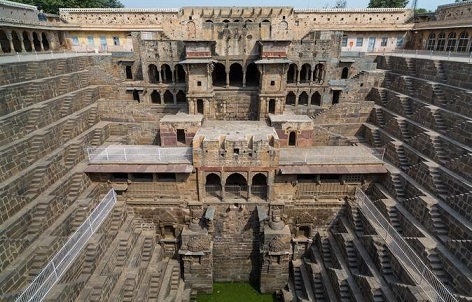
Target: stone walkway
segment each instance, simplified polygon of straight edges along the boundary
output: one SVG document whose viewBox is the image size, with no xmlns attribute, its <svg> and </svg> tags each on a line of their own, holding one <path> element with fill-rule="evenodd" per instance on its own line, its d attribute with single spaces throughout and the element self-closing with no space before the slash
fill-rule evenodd
<svg viewBox="0 0 472 302">
<path fill-rule="evenodd" d="M 449 56 L 447 53 L 443 52 L 438 54 L 433 52 L 425 51 L 420 51 L 417 53 L 414 51 L 407 51 L 403 52 L 395 52 L 387 53 L 389 52 L 381 53 L 366 53 L 366 55 L 384 55 L 400 57 L 404 57 L 424 59 L 440 60 L 447 61 L 452 61 L 470 63 L 472 64 L 472 53 L 465 53 L 461 54 L 457 53 L 453 53 Z"/>
<path fill-rule="evenodd" d="M 13 55 L 6 55 L 0 56 L 0 64 L 6 64 L 19 62 L 23 62 L 40 61 L 49 60 L 61 58 L 68 58 L 82 56 L 112 55 L 109 53 L 87 53 L 65 52 L 42 52 L 40 53 L 20 53 Z"/>
</svg>

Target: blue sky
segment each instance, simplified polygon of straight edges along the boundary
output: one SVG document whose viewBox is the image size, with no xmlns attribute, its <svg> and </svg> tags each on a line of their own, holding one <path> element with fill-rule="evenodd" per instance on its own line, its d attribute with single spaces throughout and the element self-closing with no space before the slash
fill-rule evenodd
<svg viewBox="0 0 472 302">
<path fill-rule="evenodd" d="M 293 6 L 297 8 L 322 8 L 326 6 L 332 7 L 337 0 L 311 0 L 293 1 L 293 2 L 285 0 L 260 0 L 256 1 L 244 0 L 228 0 L 224 1 L 218 0 L 175 0 L 167 1 L 143 0 L 135 1 L 137 0 L 120 0 L 120 2 L 129 8 L 179 8 L 183 6 L 255 6 L 253 5 L 262 6 Z M 418 0 L 418 7 L 425 8 L 431 10 L 435 10 L 437 6 L 454 2 L 454 0 Z M 367 7 L 369 0 L 347 0 L 347 7 L 358 8 Z"/>
</svg>

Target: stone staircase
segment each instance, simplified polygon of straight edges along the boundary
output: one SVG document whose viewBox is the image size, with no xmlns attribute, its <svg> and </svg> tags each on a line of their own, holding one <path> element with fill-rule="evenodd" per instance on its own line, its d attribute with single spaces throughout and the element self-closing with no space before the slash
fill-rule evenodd
<svg viewBox="0 0 472 302">
<path fill-rule="evenodd" d="M 439 168 L 435 166 L 429 166 L 429 171 L 433 185 L 435 189 L 435 193 L 440 196 L 446 196 L 448 195 L 448 191 L 441 178 L 440 171 L 439 173 Z"/>
<path fill-rule="evenodd" d="M 90 111 L 88 116 L 87 121 L 90 126 L 92 126 L 97 123 L 98 107 L 92 107 Z"/>
<path fill-rule="evenodd" d="M 429 262 L 429 266 L 438 279 L 446 286 L 450 284 L 450 278 L 445 271 L 442 262 L 437 253 L 434 249 L 429 249 L 427 257 Z"/>
<path fill-rule="evenodd" d="M 61 107 L 59 111 L 61 117 L 64 117 L 70 114 L 71 105 L 73 101 L 73 97 L 71 96 L 66 96 L 63 101 Z"/>
<path fill-rule="evenodd" d="M 416 70 L 414 62 L 411 58 L 406 58 L 406 63 L 409 76 L 410 75 L 414 77 L 416 77 Z"/>
<path fill-rule="evenodd" d="M 415 91 L 411 78 L 407 76 L 405 76 L 403 77 L 404 81 L 407 94 L 406 92 L 406 94 L 410 96 L 414 96 L 415 95 Z"/>
<path fill-rule="evenodd" d="M 401 180 L 400 179 L 401 176 L 398 174 L 391 174 L 391 178 L 394 189 L 395 196 L 398 198 L 405 198 L 404 187 L 404 186 Z"/>
<path fill-rule="evenodd" d="M 33 235 L 37 235 L 41 233 L 42 232 L 45 225 L 44 220 L 46 220 L 48 217 L 50 213 L 50 209 L 48 204 L 46 203 L 39 203 L 35 208 L 32 214 L 31 222 L 28 228 L 28 234 Z"/>
<path fill-rule="evenodd" d="M 295 292 L 295 296 L 297 297 L 297 301 L 309 301 L 307 296 L 306 293 L 303 279 L 301 271 L 301 261 L 302 260 L 298 259 L 296 260 L 292 260 L 291 267 L 292 265 L 292 275 Z"/>
<path fill-rule="evenodd" d="M 396 153 L 399 161 L 399 165 L 401 169 L 406 169 L 409 167 L 409 163 L 405 153 L 405 150 L 403 146 L 401 145 L 396 145 L 395 148 Z"/>
<path fill-rule="evenodd" d="M 448 233 L 447 227 L 444 223 L 441 217 L 442 216 L 440 213 L 438 207 L 440 206 L 437 204 L 435 204 L 431 206 L 429 214 L 432 222 L 433 232 L 435 234 L 440 236 L 449 234 Z"/>
<path fill-rule="evenodd" d="M 38 154 L 43 147 L 43 135 L 35 135 L 31 140 L 29 144 L 29 149 L 27 153 L 26 159 L 28 163 L 32 163 L 36 161 L 36 158 Z"/>
<path fill-rule="evenodd" d="M 331 249 L 329 239 L 325 238 L 323 238 L 321 244 L 321 253 L 324 265 L 328 268 L 328 267 L 332 267 Z"/>
<path fill-rule="evenodd" d="M 380 268 L 382 273 L 387 280 L 392 277 L 393 272 L 390 260 L 388 247 L 386 245 L 382 245 L 382 248 L 379 248 L 378 251 L 379 260 L 380 264 Z"/>
<path fill-rule="evenodd" d="M 443 83 L 447 82 L 447 78 L 441 61 L 434 61 L 434 65 L 435 65 L 437 71 L 437 75 L 441 82 Z"/>
<path fill-rule="evenodd" d="M 36 102 L 37 96 L 41 94 L 41 82 L 37 81 L 33 81 L 28 84 L 29 87 L 27 95 L 24 97 L 24 101 L 25 107 L 31 106 L 35 104 Z"/>
<path fill-rule="evenodd" d="M 440 132 L 443 133 L 447 130 L 447 127 L 442 117 L 439 109 L 437 108 L 435 109 L 431 109 L 431 112 L 434 119 L 435 129 Z"/>
<path fill-rule="evenodd" d="M 408 116 L 412 115 L 414 113 L 410 102 L 409 98 L 405 97 L 401 97 L 400 100 L 403 110 L 404 114 Z"/>
<path fill-rule="evenodd" d="M 430 136 L 432 143 L 434 151 L 434 155 L 435 154 L 438 161 L 440 162 L 444 162 L 448 160 L 448 158 L 444 149 L 442 145 L 441 140 L 439 136 Z"/>
<path fill-rule="evenodd" d="M 364 229 L 362 220 L 361 211 L 358 207 L 356 207 L 352 209 L 353 222 L 355 231 L 358 236 L 360 236 L 364 235 Z"/>
<path fill-rule="evenodd" d="M 408 129 L 407 122 L 403 119 L 398 119 L 398 124 L 403 140 L 407 142 L 411 140 L 411 138 L 412 138 L 409 130 Z"/>
<path fill-rule="evenodd" d="M 322 275 L 319 273 L 313 275 L 313 287 L 315 299 L 315 301 L 319 302 L 323 302 L 327 301 L 325 295 L 325 291 L 323 283 Z"/>
<path fill-rule="evenodd" d="M 439 84 L 433 84 L 435 83 L 431 84 L 433 89 L 433 93 L 436 98 L 438 101 L 439 105 L 444 106 L 448 105 L 447 104 L 447 103 L 444 92 L 441 88 Z"/>
<path fill-rule="evenodd" d="M 342 280 L 340 283 L 339 288 L 340 300 L 341 302 L 345 302 L 352 301 L 351 293 L 350 290 L 349 285 L 347 280 Z"/>
<path fill-rule="evenodd" d="M 380 135 L 380 131 L 377 129 L 376 129 L 372 131 L 372 139 L 374 147 L 378 148 L 383 146 L 383 144 Z"/>
<path fill-rule="evenodd" d="M 388 218 L 390 222 L 390 223 L 396 231 L 400 234 L 402 234 L 403 233 L 402 228 L 398 215 L 398 211 L 396 207 L 394 206 L 392 206 L 387 208 L 388 214 Z"/>
<path fill-rule="evenodd" d="M 39 118 L 41 117 L 43 113 L 43 109 L 41 108 L 33 108 L 29 113 L 28 117 L 28 121 L 25 127 L 26 132 L 29 133 L 38 129 Z"/>
<path fill-rule="evenodd" d="M 379 108 L 375 108 L 375 115 L 377 123 L 380 128 L 383 128 L 385 124 L 385 119 L 383 113 L 383 111 Z"/>
</svg>

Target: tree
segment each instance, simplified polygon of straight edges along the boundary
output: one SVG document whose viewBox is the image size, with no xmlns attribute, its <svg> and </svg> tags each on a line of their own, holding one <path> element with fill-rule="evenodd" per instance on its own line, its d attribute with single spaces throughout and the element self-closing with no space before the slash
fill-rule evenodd
<svg viewBox="0 0 472 302">
<path fill-rule="evenodd" d="M 346 8 L 347 4 L 347 1 L 345 0 L 337 0 L 335 4 L 334 8 Z"/>
<path fill-rule="evenodd" d="M 368 7 L 371 8 L 402 8 L 406 6 L 408 2 L 408 0 L 370 0 Z"/>
<path fill-rule="evenodd" d="M 52 13 L 56 14 L 59 13 L 59 8 L 119 8 L 124 7 L 122 3 L 118 0 L 16 0 L 16 2 L 37 6 L 41 10 L 47 13 Z"/>
</svg>

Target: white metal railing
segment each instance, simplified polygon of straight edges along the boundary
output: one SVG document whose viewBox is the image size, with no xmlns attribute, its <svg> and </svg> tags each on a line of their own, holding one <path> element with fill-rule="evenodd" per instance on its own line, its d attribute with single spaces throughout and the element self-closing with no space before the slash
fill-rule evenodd
<svg viewBox="0 0 472 302">
<path fill-rule="evenodd" d="M 427 266 L 402 237 L 386 219 L 373 203 L 361 189 L 357 188 L 355 195 L 358 204 L 362 212 L 367 219 L 372 222 L 374 227 L 379 235 L 383 237 L 390 251 L 394 255 L 403 263 L 403 267 L 411 274 L 417 284 L 432 301 L 456 302 L 458 301 L 453 295 Z"/>
<path fill-rule="evenodd" d="M 46 266 L 36 277 L 23 293 L 18 297 L 17 302 L 30 301 L 42 301 L 49 291 L 67 270 L 89 239 L 94 234 L 113 208 L 116 203 L 116 193 L 112 188 L 96 207 L 91 214 L 69 239 L 61 249 Z"/>
<path fill-rule="evenodd" d="M 461 61 L 472 62 L 472 52 L 445 51 L 429 50 L 413 50 L 401 49 L 397 49 L 390 52 L 385 52 L 381 54 L 387 55 L 398 56 L 398 55 L 411 57 L 422 58 L 438 58 L 442 60 L 446 59 L 447 60 L 451 59 L 456 60 L 460 59 Z"/>
<path fill-rule="evenodd" d="M 168 163 L 192 163 L 192 148 L 188 147 L 181 147 L 165 148 L 156 146 L 140 145 L 116 145 L 100 148 L 87 148 L 88 159 L 90 163 Z"/>
</svg>

